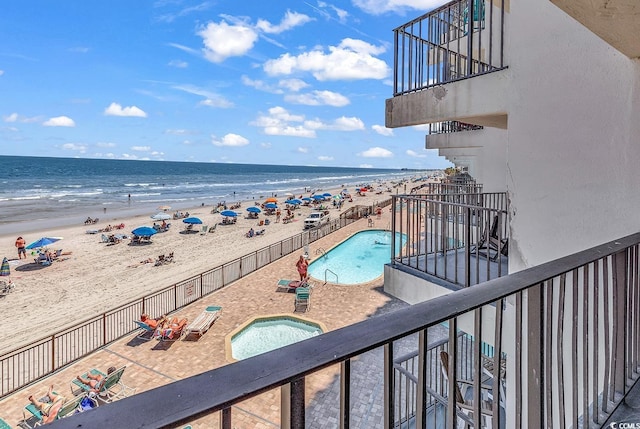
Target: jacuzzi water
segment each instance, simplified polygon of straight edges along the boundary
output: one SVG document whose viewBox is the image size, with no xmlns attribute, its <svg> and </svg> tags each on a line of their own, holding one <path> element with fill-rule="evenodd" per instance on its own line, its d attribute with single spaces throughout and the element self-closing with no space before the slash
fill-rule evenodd
<svg viewBox="0 0 640 429">
<path fill-rule="evenodd" d="M 384 270 L 384 265 L 391 261 L 391 232 L 382 230 L 368 230 L 359 232 L 330 250 L 325 255 L 320 256 L 311 263 L 308 268 L 309 275 L 319 280 L 342 284 L 359 284 L 371 281 L 381 276 Z M 396 233 L 396 248 L 398 253 L 406 238 L 405 234 Z M 400 242 L 402 236 L 402 244 Z"/>
<path fill-rule="evenodd" d="M 298 319 L 286 317 L 279 318 L 256 320 L 252 322 L 245 328 L 231 339 L 232 355 L 235 360 L 242 360 L 263 353 L 319 335 L 323 333 L 322 329 L 318 325 Z"/>
</svg>

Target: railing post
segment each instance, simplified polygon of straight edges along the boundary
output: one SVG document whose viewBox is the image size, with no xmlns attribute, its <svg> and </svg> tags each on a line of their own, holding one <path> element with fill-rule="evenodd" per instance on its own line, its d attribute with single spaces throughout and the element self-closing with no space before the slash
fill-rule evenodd
<svg viewBox="0 0 640 429">
<path fill-rule="evenodd" d="M 53 334 L 51 338 L 51 372 L 53 372 L 56 370 L 55 359 L 55 334 Z"/>
<path fill-rule="evenodd" d="M 106 340 L 106 330 L 107 332 L 106 323 L 106 313 L 103 313 L 103 319 L 102 323 L 103 327 L 103 337 L 102 344 L 105 345 L 107 341 Z"/>
<path fill-rule="evenodd" d="M 231 409 L 229 406 L 228 408 L 224 408 L 220 413 L 220 428 L 223 429 L 232 429 Z"/>
<path fill-rule="evenodd" d="M 350 360 L 348 359 L 341 363 L 340 388 L 340 429 L 349 429 L 350 425 L 350 379 L 351 373 Z"/>
<path fill-rule="evenodd" d="M 416 398 L 416 429 L 426 429 L 427 393 L 427 370 L 427 329 L 424 329 L 418 332 L 418 376 Z"/>
<path fill-rule="evenodd" d="M 546 420 L 544 412 L 544 390 L 547 374 L 544 374 L 545 348 L 545 343 L 544 338 L 545 334 L 543 316 L 543 291 L 540 284 L 528 289 L 526 295 L 527 303 L 526 307 L 528 336 L 526 334 L 527 372 L 527 400 L 526 427 L 537 428 L 543 427 L 543 421 Z M 551 359 L 550 355 L 545 359 Z"/>
<path fill-rule="evenodd" d="M 389 342 L 384 345 L 384 429 L 390 429 L 394 428 L 394 395 L 395 391 L 394 374 L 394 363 L 393 342 Z"/>
</svg>

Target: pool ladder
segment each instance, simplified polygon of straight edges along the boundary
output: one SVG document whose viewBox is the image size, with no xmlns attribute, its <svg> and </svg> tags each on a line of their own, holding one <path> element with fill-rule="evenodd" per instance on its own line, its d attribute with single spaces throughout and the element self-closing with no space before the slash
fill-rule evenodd
<svg viewBox="0 0 640 429">
<path fill-rule="evenodd" d="M 325 285 L 327 282 L 327 273 L 331 273 L 335 276 L 336 280 L 335 283 L 339 283 L 338 275 L 336 273 L 329 269 L 325 269 L 324 278 Z"/>
<path fill-rule="evenodd" d="M 328 257 L 325 250 L 321 247 L 320 247 L 316 250 L 315 254 L 317 255 L 320 254 L 326 259 Z"/>
</svg>

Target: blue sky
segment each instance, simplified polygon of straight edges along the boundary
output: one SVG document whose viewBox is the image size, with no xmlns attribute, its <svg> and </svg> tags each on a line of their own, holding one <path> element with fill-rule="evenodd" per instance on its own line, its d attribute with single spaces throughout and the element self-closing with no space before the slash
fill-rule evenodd
<svg viewBox="0 0 640 429">
<path fill-rule="evenodd" d="M 336 166 L 391 168 L 442 168 L 451 165 L 434 150 L 424 150 L 424 126 L 390 130 L 384 127 L 385 99 L 392 97 L 393 29 L 444 2 L 429 0 L 354 0 L 331 3 L 320 1 L 236 1 L 138 0 L 80 1 L 31 0 L 23 2 L 5 2 L 0 8 L 0 154 L 11 155 Z"/>
</svg>

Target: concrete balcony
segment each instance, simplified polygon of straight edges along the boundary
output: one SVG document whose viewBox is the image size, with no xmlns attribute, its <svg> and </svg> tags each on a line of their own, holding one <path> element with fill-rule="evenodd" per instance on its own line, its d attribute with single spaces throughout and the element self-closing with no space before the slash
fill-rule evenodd
<svg viewBox="0 0 640 429">
<path fill-rule="evenodd" d="M 552 0 L 550 1 L 584 26 L 629 58 L 636 58 L 640 57 L 640 18 L 640 3 L 636 0 Z"/>
</svg>

